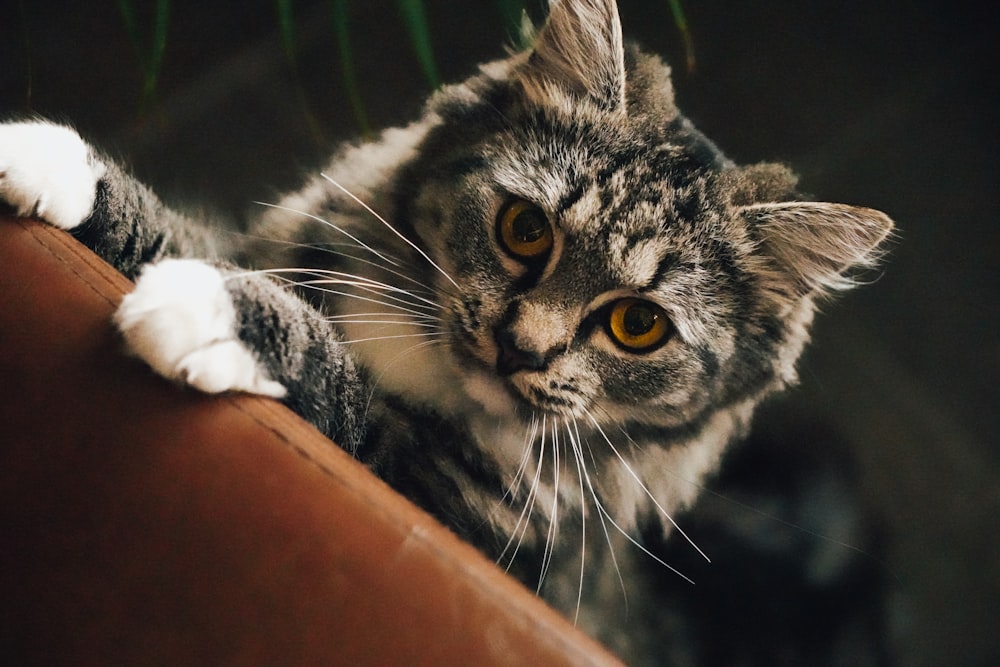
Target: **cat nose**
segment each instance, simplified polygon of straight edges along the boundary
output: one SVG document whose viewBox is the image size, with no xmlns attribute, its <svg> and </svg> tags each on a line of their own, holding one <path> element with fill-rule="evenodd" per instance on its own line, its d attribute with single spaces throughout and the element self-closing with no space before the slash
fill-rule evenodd
<svg viewBox="0 0 1000 667">
<path fill-rule="evenodd" d="M 513 333 L 507 329 L 500 329 L 495 336 L 498 344 L 498 353 L 496 365 L 497 371 L 501 376 L 508 376 L 520 370 L 542 370 L 548 365 L 545 356 L 535 351 L 520 349 Z"/>
</svg>

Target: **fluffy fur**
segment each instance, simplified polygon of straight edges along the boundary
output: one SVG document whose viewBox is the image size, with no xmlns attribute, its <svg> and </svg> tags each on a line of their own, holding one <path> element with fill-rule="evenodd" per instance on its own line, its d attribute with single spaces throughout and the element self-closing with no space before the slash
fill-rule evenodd
<svg viewBox="0 0 1000 667">
<path fill-rule="evenodd" d="M 643 614 L 656 615 L 656 601 L 643 602 L 634 562 L 652 559 L 641 543 L 651 530 L 684 541 L 676 515 L 691 504 L 732 441 L 744 435 L 760 400 L 796 381 L 795 364 L 806 342 L 817 299 L 852 285 L 852 272 L 873 266 L 892 223 L 870 208 L 799 201 L 792 172 L 779 165 L 735 166 L 677 110 L 666 64 L 625 44 L 613 0 L 560 0 L 528 50 L 486 65 L 470 79 L 436 92 L 413 125 L 385 131 L 375 142 L 345 146 L 318 175 L 266 211 L 246 245 L 230 252 L 95 150 L 65 151 L 42 167 L 25 165 L 27 152 L 10 146 L 68 134 L 52 125 L 7 125 L 0 128 L 0 194 L 22 214 L 35 213 L 74 232 L 139 283 L 116 317 L 130 349 L 163 375 L 209 391 L 242 390 L 278 396 L 391 483 L 632 660 L 659 659 L 657 646 L 679 638 L 647 635 L 607 600 L 624 589 Z M 39 204 L 90 188 L 93 211 L 64 213 Z M 533 212 L 506 238 L 503 217 L 518 201 Z M 23 167 L 43 176 L 58 168 L 96 178 L 11 179 Z M 204 257 L 211 265 L 165 261 L 171 254 Z M 219 255 L 258 270 L 246 273 L 212 259 Z M 174 308 L 194 313 L 198 326 L 182 326 Z M 542 252 L 520 253 L 514 249 L 538 238 Z"/>
</svg>

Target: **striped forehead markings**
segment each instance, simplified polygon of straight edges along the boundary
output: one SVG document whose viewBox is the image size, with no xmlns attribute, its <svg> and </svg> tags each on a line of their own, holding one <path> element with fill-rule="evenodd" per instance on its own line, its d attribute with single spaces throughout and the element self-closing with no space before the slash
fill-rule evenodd
<svg viewBox="0 0 1000 667">
<path fill-rule="evenodd" d="M 582 199 L 586 191 L 591 184 L 581 182 L 571 189 L 557 202 L 556 209 L 558 214 L 562 214 Z"/>
<path fill-rule="evenodd" d="M 624 286 L 641 292 L 649 290 L 662 281 L 667 271 L 676 264 L 676 254 L 669 251 L 667 241 L 657 235 L 642 239 L 626 234 L 614 234 L 609 239 L 610 265 Z"/>
</svg>

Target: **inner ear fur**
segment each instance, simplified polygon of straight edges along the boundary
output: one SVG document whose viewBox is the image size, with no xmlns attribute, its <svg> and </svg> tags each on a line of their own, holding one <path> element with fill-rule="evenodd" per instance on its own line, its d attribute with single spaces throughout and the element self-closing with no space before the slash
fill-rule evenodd
<svg viewBox="0 0 1000 667">
<path fill-rule="evenodd" d="M 550 3 L 550 13 L 536 39 L 521 78 L 528 95 L 537 102 L 551 101 L 555 97 L 568 95 L 581 100 L 588 100 L 607 111 L 625 110 L 625 59 L 621 23 L 615 0 L 555 0 Z"/>
<path fill-rule="evenodd" d="M 739 210 L 759 243 L 759 250 L 770 262 L 777 271 L 775 278 L 784 283 L 779 290 L 793 297 L 844 290 L 856 286 L 858 273 L 876 267 L 883 254 L 883 246 L 894 226 L 890 218 L 882 212 L 873 209 L 840 204 L 817 202 L 780 202 L 748 205 Z"/>
</svg>

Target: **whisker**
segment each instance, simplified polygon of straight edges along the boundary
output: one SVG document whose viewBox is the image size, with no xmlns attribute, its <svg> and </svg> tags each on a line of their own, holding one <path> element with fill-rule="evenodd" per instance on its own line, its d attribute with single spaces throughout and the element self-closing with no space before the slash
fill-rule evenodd
<svg viewBox="0 0 1000 667">
<path fill-rule="evenodd" d="M 602 526 L 605 518 L 626 539 L 648 556 L 675 574 L 693 585 L 696 584 L 693 580 L 652 552 L 638 541 L 617 523 L 600 500 L 593 486 L 591 478 L 584 468 L 587 483 L 599 514 L 602 518 Z M 619 569 L 605 524 L 604 528 L 613 560 L 624 592 L 624 582 Z M 587 411 L 588 416 L 593 420 L 593 416 Z M 599 426 L 598 431 L 604 436 Z"/>
<path fill-rule="evenodd" d="M 401 310 L 423 317 L 431 317 L 438 318 L 430 313 L 435 311 L 431 308 L 421 304 L 412 302 L 402 298 L 386 294 L 378 289 L 372 289 L 363 285 L 353 285 L 347 282 L 331 282 L 309 281 L 295 284 L 321 293 L 363 301 Z M 327 285 L 341 285 L 349 287 L 356 287 L 360 290 L 368 293 L 377 295 L 381 298 L 366 297 L 359 294 L 333 289 Z"/>
<path fill-rule="evenodd" d="M 695 485 L 703 493 L 744 512 L 751 513 L 764 519 L 812 538 L 855 553 L 877 564 L 894 579 L 899 582 L 899 577 L 889 563 L 863 548 L 816 531 L 786 519 L 703 485 L 694 483 L 690 480 L 684 480 Z M 684 477 L 671 473 L 680 480 Z"/>
<path fill-rule="evenodd" d="M 544 466 L 545 453 L 546 423 L 543 416 L 540 429 L 541 433 L 538 439 L 539 444 L 538 459 L 533 477 L 530 481 L 528 492 L 518 523 L 515 527 L 516 534 L 519 527 L 518 541 L 508 564 L 513 564 L 517 554 L 530 527 L 535 503 L 538 497 L 538 489 L 541 472 Z"/>
<path fill-rule="evenodd" d="M 354 259 L 360 262 L 367 262 L 375 266 L 388 270 L 376 263 L 347 253 L 335 248 L 358 248 L 357 244 L 344 241 L 331 241 L 308 243 L 279 238 L 235 230 L 220 230 L 220 232 L 232 236 L 264 242 L 276 245 L 285 246 Z M 296 213 L 300 213 L 305 216 L 310 215 L 305 212 L 291 209 L 285 209 Z M 396 263 L 401 263 L 400 258 L 389 258 Z M 267 206 L 275 206 L 259 202 L 254 203 Z"/>
<path fill-rule="evenodd" d="M 379 288 L 373 288 L 363 282 L 345 281 L 298 281 L 281 274 L 288 272 L 302 272 L 302 269 L 267 269 L 242 272 L 228 276 L 227 279 L 235 279 L 256 274 L 270 274 L 290 286 L 304 287 L 328 294 L 362 301 L 398 311 L 392 316 L 399 317 L 411 316 L 411 322 L 398 322 L 402 324 L 412 324 L 416 325 L 420 322 L 440 322 L 441 318 L 431 313 L 432 307 L 418 303 L 414 303 L 398 297 L 386 294 Z M 368 297 L 353 293 L 321 287 L 325 284 L 340 284 L 357 287 L 370 293 L 380 295 L 380 299 Z M 368 314 L 343 314 L 322 317 L 328 321 L 349 320 L 354 317 L 371 316 Z M 387 289 L 416 298 L 421 299 L 402 290 L 387 287 Z M 379 313 L 370 314 L 390 317 L 389 313 Z"/>
<path fill-rule="evenodd" d="M 371 292 L 387 293 L 403 295 L 412 300 L 406 302 L 416 307 L 420 307 L 429 310 L 440 310 L 440 304 L 433 299 L 421 296 L 413 292 L 364 277 L 345 273 L 329 272 L 329 275 L 316 274 L 313 279 L 300 281 L 296 283 L 308 287 L 331 285 L 343 285 L 355 287 Z"/>
<path fill-rule="evenodd" d="M 353 318 L 366 317 L 378 318 L 379 317 L 392 317 L 401 318 L 408 321 L 439 322 L 443 319 L 430 313 L 415 313 L 407 314 L 396 312 L 391 313 L 383 311 L 371 311 L 363 313 L 347 313 L 335 314 L 326 316 L 327 321 L 349 320 Z"/>
<path fill-rule="evenodd" d="M 386 292 L 404 295 L 415 301 L 406 301 L 411 305 L 432 310 L 439 310 L 440 306 L 438 302 L 430 298 L 424 297 L 402 288 L 366 277 L 344 272 L 315 268 L 282 268 L 278 269 L 263 269 L 241 272 L 231 277 L 241 277 L 254 274 L 263 274 L 274 275 L 279 279 L 294 285 L 316 289 L 323 285 L 343 285 L 355 287 L 373 292 Z M 299 280 L 287 277 L 283 274 L 313 276 L 312 280 Z"/>
<path fill-rule="evenodd" d="M 441 337 L 445 335 L 441 332 L 428 332 L 424 333 L 397 334 L 382 336 L 375 336 L 358 339 L 353 339 L 341 341 L 341 344 L 353 344 L 377 341 L 412 338 Z"/>
<path fill-rule="evenodd" d="M 385 294 L 380 289 L 371 289 L 362 284 L 354 285 L 347 281 L 323 283 L 316 281 L 299 282 L 288 278 L 278 277 L 290 285 L 303 287 L 326 294 L 361 301 L 407 313 L 415 317 L 439 320 L 437 316 L 431 314 L 432 308 L 418 303 L 414 303 L 398 297 Z M 347 286 L 355 286 L 371 294 L 377 294 L 380 298 L 367 297 L 360 294 L 333 289 L 325 285 L 339 284 Z"/>
<path fill-rule="evenodd" d="M 382 372 L 372 381 L 371 386 L 366 403 L 364 413 L 367 418 L 379 384 L 389 368 L 399 360 L 405 357 L 410 357 L 415 351 L 445 342 L 441 339 L 433 339 L 419 342 L 404 349 L 387 361 L 383 368 Z"/>
<path fill-rule="evenodd" d="M 305 243 L 229 230 L 227 233 L 251 239 L 297 248 L 305 249 L 347 259 L 370 266 L 399 278 L 420 288 L 426 294 L 433 295 L 437 292 L 436 288 L 427 285 L 414 277 L 403 272 L 338 248 L 356 248 L 357 244 L 326 242 L 328 243 Z M 380 254 L 395 266 L 402 268 L 408 263 L 401 259 Z"/>
<path fill-rule="evenodd" d="M 553 463 L 553 499 L 549 522 L 536 593 L 540 593 L 543 584 L 553 559 L 558 530 L 558 506 L 560 475 L 559 447 L 559 432 L 553 424 L 550 434 Z"/>
<path fill-rule="evenodd" d="M 449 274 L 436 263 L 421 249 L 397 230 L 385 219 L 359 198 L 326 174 L 322 172 L 321 177 L 339 189 L 383 224 L 398 237 L 406 243 L 422 256 L 425 260 L 448 280 L 457 289 L 461 289 L 457 283 L 453 280 Z"/>
<path fill-rule="evenodd" d="M 606 508 L 595 498 L 599 512 L 605 516 L 622 536 L 643 552 L 648 556 L 675 574 L 689 583 L 695 585 L 694 580 L 682 573 L 674 567 L 670 565 L 639 542 L 619 525 L 608 512 Z"/>
<path fill-rule="evenodd" d="M 338 251 L 328 250 L 333 254 L 373 267 L 380 271 L 386 272 L 418 287 L 426 294 L 432 296 L 436 295 L 438 290 L 399 270 L 395 270 L 381 265 L 376 262 L 342 251 Z M 406 264 L 401 259 L 400 264 Z"/>
<path fill-rule="evenodd" d="M 332 295 L 339 296 L 376 305 L 381 306 L 403 312 L 418 318 L 433 318 L 438 319 L 435 316 L 416 310 L 407 306 L 405 301 L 395 300 L 382 300 L 342 291 L 316 287 L 317 291 Z"/>
<path fill-rule="evenodd" d="M 353 319 L 353 316 L 337 316 L 335 317 L 324 318 L 326 321 L 335 323 L 358 324 L 389 325 L 393 325 L 408 326 L 436 330 L 439 334 L 444 332 L 437 331 L 440 325 L 435 322 L 430 322 L 410 320 L 365 319 Z"/>
<path fill-rule="evenodd" d="M 546 424 L 543 416 L 541 427 L 541 436 L 539 440 L 539 461 L 523 507 L 509 540 L 497 560 L 503 560 L 509 548 L 514 544 L 514 550 L 507 562 L 506 569 L 510 569 L 522 544 L 525 535 L 528 529 L 537 493 L 537 487 L 544 459 L 544 445 Z M 534 451 L 534 442 L 539 429 L 538 422 L 534 420 L 531 434 L 527 443 L 529 450 Z M 517 537 L 517 544 L 513 543 Z"/>
<path fill-rule="evenodd" d="M 501 498 L 501 502 L 505 500 L 509 497 L 513 503 L 515 493 L 515 489 L 519 488 L 522 482 L 530 456 L 533 451 L 533 443 L 538 431 L 538 420 L 536 415 L 532 414 L 528 434 L 525 441 L 526 445 L 522 453 L 518 468 L 511 483 L 506 489 L 504 494 Z"/>
<path fill-rule="evenodd" d="M 255 204 L 304 216 L 327 226 L 348 238 L 362 248 L 373 254 L 389 264 L 393 266 L 399 266 L 399 264 L 372 248 L 350 233 L 326 219 L 311 213 L 277 204 L 257 201 Z"/>
<path fill-rule="evenodd" d="M 590 411 L 586 409 L 586 413 L 592 424 L 629 474 L 658 509 L 661 514 L 685 539 L 709 564 L 711 560 L 705 553 L 687 534 L 677 523 L 670 514 L 666 511 L 644 483 L 639 477 L 613 444 Z"/>
<path fill-rule="evenodd" d="M 582 453 L 578 451 L 578 446 L 573 437 L 573 432 L 568 422 L 564 422 L 571 450 L 576 465 L 580 494 L 581 545 L 580 554 L 580 570 L 578 586 L 578 593 L 574 618 L 574 626 L 578 622 L 582 601 L 582 595 L 584 584 L 586 553 L 586 495 L 584 489 L 584 472 L 582 468 Z M 575 418 L 573 418 L 573 426 L 576 426 Z"/>
<path fill-rule="evenodd" d="M 610 556 L 620 585 L 627 610 L 628 604 L 627 588 L 615 553 L 613 544 L 605 520 L 606 512 L 602 512 L 602 505 L 584 461 L 580 468 L 582 476 L 598 511 L 598 518 L 608 546 Z M 578 423 L 574 417 L 573 424 L 576 438 L 571 438 L 578 460 L 585 460 L 582 448 L 583 440 L 579 432 Z M 579 594 L 582 598 L 582 582 Z M 581 564 L 581 583 L 583 575 Z"/>
</svg>

